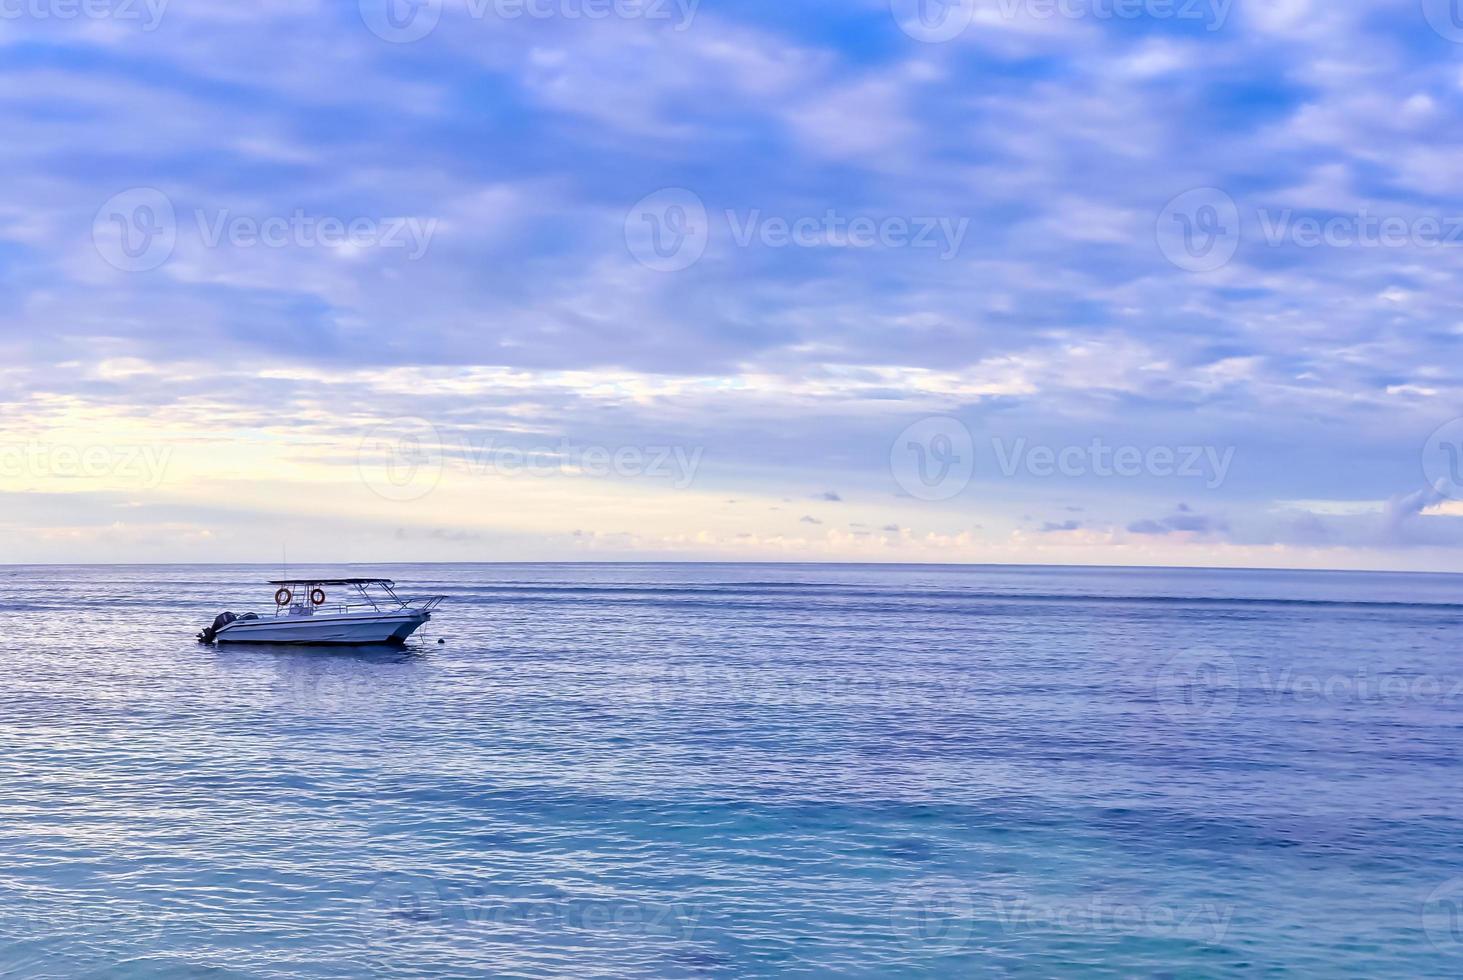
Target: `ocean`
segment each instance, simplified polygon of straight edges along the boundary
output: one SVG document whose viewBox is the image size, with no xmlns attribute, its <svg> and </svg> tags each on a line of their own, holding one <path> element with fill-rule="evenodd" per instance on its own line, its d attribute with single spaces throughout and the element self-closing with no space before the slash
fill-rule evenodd
<svg viewBox="0 0 1463 980">
<path fill-rule="evenodd" d="M 204 647 L 193 636 L 220 611 L 269 610 L 275 567 L 0 567 L 0 975 L 24 977 L 680 977 L 1463 976 L 1463 576 L 1404 574 L 921 566 L 495 564 L 291 567 L 290 574 L 388 574 L 404 594 L 447 593 L 451 598 L 406 650 Z"/>
</svg>

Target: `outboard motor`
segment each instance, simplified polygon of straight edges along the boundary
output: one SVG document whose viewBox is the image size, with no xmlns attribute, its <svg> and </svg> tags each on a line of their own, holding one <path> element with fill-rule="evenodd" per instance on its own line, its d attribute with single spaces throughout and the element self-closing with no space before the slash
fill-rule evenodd
<svg viewBox="0 0 1463 980">
<path fill-rule="evenodd" d="M 213 622 L 212 626 L 204 628 L 197 636 L 200 643 L 213 643 L 219 631 L 239 618 L 231 612 L 225 611 L 217 616 Z"/>
</svg>

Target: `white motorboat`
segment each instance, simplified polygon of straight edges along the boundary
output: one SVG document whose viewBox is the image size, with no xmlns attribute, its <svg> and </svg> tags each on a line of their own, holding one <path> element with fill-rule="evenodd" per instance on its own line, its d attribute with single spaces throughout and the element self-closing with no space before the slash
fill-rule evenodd
<svg viewBox="0 0 1463 980">
<path fill-rule="evenodd" d="M 220 614 L 212 625 L 199 633 L 199 641 L 207 643 L 342 644 L 354 645 L 401 644 L 430 619 L 433 611 L 447 596 L 402 599 L 394 591 L 394 582 L 386 578 L 273 580 L 267 584 L 276 586 L 274 615 L 262 616 L 253 613 L 237 616 L 230 612 Z M 342 589 L 342 599 L 332 604 L 330 590 Z"/>
</svg>

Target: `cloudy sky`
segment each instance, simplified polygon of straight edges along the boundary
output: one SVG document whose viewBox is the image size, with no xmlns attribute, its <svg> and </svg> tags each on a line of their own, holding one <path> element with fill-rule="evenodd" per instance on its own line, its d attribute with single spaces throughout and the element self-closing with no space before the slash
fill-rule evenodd
<svg viewBox="0 0 1463 980">
<path fill-rule="evenodd" d="M 1453 0 L 801 0 L 797 4 L 659 0 L 0 0 L 0 403 L 0 559 L 8 561 L 276 561 L 287 545 L 291 561 L 729 559 L 1235 565 L 1463 569 L 1463 12 Z"/>
</svg>

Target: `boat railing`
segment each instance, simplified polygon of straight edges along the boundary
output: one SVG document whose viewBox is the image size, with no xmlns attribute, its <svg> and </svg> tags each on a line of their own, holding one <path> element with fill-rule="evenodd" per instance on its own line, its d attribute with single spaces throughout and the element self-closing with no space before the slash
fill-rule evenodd
<svg viewBox="0 0 1463 980">
<path fill-rule="evenodd" d="M 402 600 L 403 608 L 409 608 L 424 612 L 428 612 L 435 608 L 449 597 L 443 595 L 418 597 Z"/>
<path fill-rule="evenodd" d="M 375 601 L 331 602 L 313 608 L 309 615 L 336 614 L 347 614 L 371 611 L 380 612 L 396 612 L 407 611 L 428 612 L 434 609 L 449 597 L 444 595 L 425 597 Z M 280 610 L 279 615 L 289 615 L 289 610 Z"/>
</svg>

